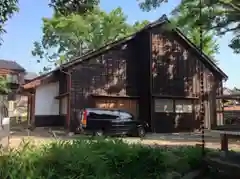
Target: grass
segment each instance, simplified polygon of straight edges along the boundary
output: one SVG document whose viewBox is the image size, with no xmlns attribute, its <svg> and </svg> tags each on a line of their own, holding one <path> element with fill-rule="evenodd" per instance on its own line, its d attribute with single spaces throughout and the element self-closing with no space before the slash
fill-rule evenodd
<svg viewBox="0 0 240 179">
<path fill-rule="evenodd" d="M 155 179 L 165 178 L 170 175 L 172 175 L 179 178 L 191 170 L 198 169 L 201 163 L 201 149 L 194 147 L 160 148 L 156 148 L 144 147 L 138 144 L 127 144 L 120 140 L 108 140 L 100 139 L 94 140 L 85 138 L 69 141 L 56 141 L 51 143 L 43 144 L 39 146 L 31 145 L 31 143 L 23 143 L 21 147 L 1 154 L 0 163 L 0 179 L 20 179 L 24 178 L 31 179 L 148 179 L 157 178 Z"/>
</svg>

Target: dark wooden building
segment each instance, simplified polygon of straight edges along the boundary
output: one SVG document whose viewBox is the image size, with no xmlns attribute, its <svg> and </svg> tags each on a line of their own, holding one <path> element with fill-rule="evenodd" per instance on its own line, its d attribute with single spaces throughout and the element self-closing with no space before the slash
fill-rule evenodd
<svg viewBox="0 0 240 179">
<path fill-rule="evenodd" d="M 204 92 L 205 127 L 210 128 L 221 122 L 222 108 L 219 101 L 217 101 L 216 96 L 222 93 L 222 81 L 227 79 L 226 74 L 220 69 L 205 55 L 200 53 L 199 49 L 193 44 L 177 29 L 168 29 L 169 22 L 165 17 L 160 19 L 148 25 L 138 32 L 126 38 L 103 47 L 95 51 L 90 52 L 83 56 L 65 64 L 51 72 L 33 80 L 24 86 L 25 90 L 28 90 L 31 97 L 31 119 L 38 125 L 44 125 L 44 121 L 48 121 L 49 126 L 56 123 L 68 126 L 76 126 L 77 116 L 77 112 L 85 107 L 115 108 L 119 108 L 127 110 L 133 113 L 139 120 L 146 121 L 151 125 L 151 132 L 173 132 L 192 131 L 199 129 L 200 123 L 199 119 L 200 99 L 200 92 Z M 33 113 L 41 106 L 45 106 L 45 113 L 48 109 L 47 104 L 57 105 L 55 114 Z M 54 83 L 55 87 L 48 87 Z M 50 92 L 50 89 L 55 90 L 55 92 Z M 203 91 L 200 90 L 203 84 Z M 46 86 L 46 90 L 42 89 Z M 44 102 L 36 102 L 40 100 Z"/>
</svg>

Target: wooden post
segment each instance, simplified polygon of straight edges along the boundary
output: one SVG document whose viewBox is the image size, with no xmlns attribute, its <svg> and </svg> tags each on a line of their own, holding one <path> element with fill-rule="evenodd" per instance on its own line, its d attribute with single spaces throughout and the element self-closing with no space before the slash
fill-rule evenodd
<svg viewBox="0 0 240 179">
<path fill-rule="evenodd" d="M 221 150 L 225 152 L 228 152 L 228 138 L 227 134 L 221 134 Z"/>
</svg>

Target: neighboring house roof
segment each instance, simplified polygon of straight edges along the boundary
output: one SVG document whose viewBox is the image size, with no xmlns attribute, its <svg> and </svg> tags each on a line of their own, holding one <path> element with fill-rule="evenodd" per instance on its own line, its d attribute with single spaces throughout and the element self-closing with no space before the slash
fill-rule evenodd
<svg viewBox="0 0 240 179">
<path fill-rule="evenodd" d="M 0 68 L 3 69 L 15 70 L 20 71 L 25 71 L 25 69 L 20 65 L 16 62 L 14 61 L 12 61 L 0 59 Z"/>
<path fill-rule="evenodd" d="M 150 23 L 135 33 L 129 36 L 114 42 L 108 44 L 102 47 L 97 50 L 91 51 L 81 56 L 76 58 L 71 61 L 61 65 L 61 69 L 67 68 L 80 63 L 93 57 L 103 53 L 117 46 L 125 43 L 135 38 L 137 34 L 144 31 L 165 23 L 169 23 L 170 25 L 170 21 L 168 20 L 166 15 L 164 15 L 156 21 Z M 221 75 L 224 79 L 227 79 L 228 77 L 209 57 L 205 54 L 199 50 L 199 48 L 190 41 L 178 28 L 173 28 L 173 31 L 175 31 L 189 46 L 191 48 L 199 55 L 201 61 L 202 61 L 206 64 L 214 71 Z M 60 70 L 60 67 L 59 67 L 48 73 L 41 76 L 39 76 L 31 81 L 39 79 L 43 77 L 46 77 L 53 72 L 56 71 Z"/>
<path fill-rule="evenodd" d="M 240 96 L 240 91 L 236 91 L 232 90 L 230 94 L 233 95 Z"/>
<path fill-rule="evenodd" d="M 230 106 L 224 107 L 224 111 L 240 111 L 240 106 L 238 105 L 233 105 L 235 106 Z"/>
<path fill-rule="evenodd" d="M 223 95 L 217 96 L 217 98 L 221 99 L 230 100 L 234 100 L 232 101 L 236 100 L 240 100 L 240 91 L 232 90 L 225 87 L 223 89 Z"/>
<path fill-rule="evenodd" d="M 24 77 L 25 80 L 31 80 L 39 76 L 38 75 L 38 74 L 34 72 L 26 72 L 25 76 Z"/>
<path fill-rule="evenodd" d="M 218 99 L 232 100 L 240 100 L 240 93 L 233 93 L 235 94 L 230 94 L 217 96 Z"/>
<path fill-rule="evenodd" d="M 224 87 L 223 90 L 223 95 L 230 95 L 232 92 L 232 90 L 228 88 Z"/>
</svg>

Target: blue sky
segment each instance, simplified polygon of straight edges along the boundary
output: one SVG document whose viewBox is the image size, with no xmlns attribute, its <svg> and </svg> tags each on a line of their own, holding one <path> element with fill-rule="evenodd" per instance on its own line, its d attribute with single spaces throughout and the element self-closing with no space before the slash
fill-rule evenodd
<svg viewBox="0 0 240 179">
<path fill-rule="evenodd" d="M 8 21 L 5 28 L 8 32 L 3 36 L 4 44 L 0 48 L 0 59 L 6 59 L 13 60 L 17 62 L 27 69 L 28 71 L 37 72 L 42 69 L 41 65 L 36 63 L 36 59 L 31 55 L 31 51 L 33 47 L 33 42 L 41 39 L 42 31 L 41 32 L 42 24 L 41 17 L 51 17 L 52 11 L 47 5 L 50 0 L 20 0 L 19 4 L 20 12 L 15 15 L 12 19 Z M 146 19 L 152 21 L 157 19 L 163 14 L 169 14 L 174 7 L 181 1 L 179 0 L 171 0 L 172 3 L 169 3 L 156 10 L 149 12 L 142 12 L 139 8 L 136 0 L 101 0 L 101 7 L 108 12 L 115 8 L 120 7 L 122 8 L 124 12 L 128 17 L 128 22 L 133 23 L 138 20 L 142 20 Z M 227 46 L 227 45 L 231 39 L 231 35 L 230 34 L 222 38 L 219 38 L 220 50 L 220 54 L 217 55 L 217 59 L 219 60 L 219 65 L 222 70 L 229 76 L 229 80 L 224 85 L 231 88 L 235 86 L 240 88 L 240 81 L 237 76 L 240 75 L 240 69 L 238 72 L 238 66 L 240 66 L 240 55 L 233 54 L 232 50 Z M 174 2 L 176 4 L 171 4 Z"/>
</svg>

